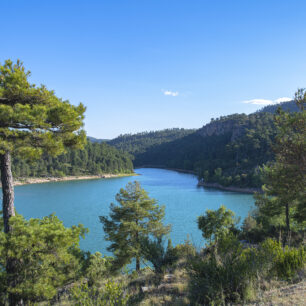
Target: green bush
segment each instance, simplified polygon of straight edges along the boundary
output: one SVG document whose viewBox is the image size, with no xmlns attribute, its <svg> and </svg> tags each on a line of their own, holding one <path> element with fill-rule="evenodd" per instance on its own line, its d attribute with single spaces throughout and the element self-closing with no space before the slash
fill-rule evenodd
<svg viewBox="0 0 306 306">
<path fill-rule="evenodd" d="M 268 232 L 264 231 L 262 224 L 257 222 L 256 218 L 254 218 L 251 214 L 247 214 L 249 215 L 244 219 L 241 229 L 242 230 L 239 236 L 242 240 L 245 240 L 251 243 L 258 243 L 263 241 L 267 237 L 267 233 Z"/>
<path fill-rule="evenodd" d="M 290 279 L 296 274 L 298 270 L 303 268 L 306 260 L 306 256 L 305 247 L 302 246 L 298 248 L 290 248 L 287 246 L 283 249 L 281 243 L 271 239 L 268 239 L 260 245 L 259 253 L 262 261 L 269 262 L 270 266 L 270 270 L 271 274 L 284 279 Z"/>
<path fill-rule="evenodd" d="M 2 299 L 6 299 L 6 294 L 10 293 L 27 303 L 43 300 L 51 300 L 57 293 L 57 289 L 62 287 L 69 283 L 74 281 L 80 277 L 82 273 L 82 267 L 84 260 L 83 252 L 79 249 L 79 242 L 80 236 L 84 236 L 86 231 L 82 225 L 66 228 L 63 224 L 57 217 L 53 215 L 39 219 L 34 219 L 26 220 L 20 215 L 10 218 L 10 224 L 13 230 L 7 234 L 0 230 L 0 266 Z M 16 267 L 15 273 L 4 273 L 8 260 L 13 260 Z"/>
<path fill-rule="evenodd" d="M 210 243 L 216 241 L 223 236 L 227 234 L 231 231 L 233 232 L 235 229 L 235 225 L 239 223 L 239 219 L 236 218 L 234 212 L 228 209 L 224 205 L 220 205 L 222 206 L 217 210 L 206 210 L 205 215 L 199 216 L 197 221 L 198 227 L 202 232 L 202 236 L 206 239 L 208 239 Z"/>
<path fill-rule="evenodd" d="M 184 243 L 176 245 L 174 249 L 179 259 L 184 258 L 186 258 L 191 257 L 196 255 L 196 249 L 189 239 L 186 239 Z"/>
<path fill-rule="evenodd" d="M 87 266 L 85 272 L 85 276 L 88 280 L 89 285 L 91 286 L 97 283 L 105 278 L 110 276 L 111 270 L 112 258 L 110 257 L 102 257 L 102 253 L 97 252 L 93 254 L 89 254 L 89 256 L 87 260 Z"/>
<path fill-rule="evenodd" d="M 217 245 L 207 247 L 205 256 L 201 255 L 196 256 L 190 260 L 187 269 L 190 275 L 189 291 L 191 304 L 217 305 L 235 302 L 240 302 L 248 300 L 253 295 L 254 289 L 254 284 L 257 274 L 257 262 L 255 249 L 244 249 L 241 243 L 231 234 L 221 237 Z"/>
<path fill-rule="evenodd" d="M 175 248 L 173 248 L 171 240 L 169 238 L 167 247 L 165 249 L 165 244 L 163 238 L 161 237 L 153 240 L 146 237 L 142 239 L 141 244 L 141 250 L 143 258 L 151 262 L 154 268 L 155 272 L 160 273 L 164 273 L 167 268 L 172 266 L 178 259 Z"/>
<path fill-rule="evenodd" d="M 96 286 L 90 287 L 85 283 L 83 283 L 80 285 L 75 285 L 72 289 L 70 294 L 70 298 L 74 305 L 79 306 L 97 306 L 95 305 L 104 306 L 122 306 L 127 305 L 127 303 L 129 296 L 124 294 L 123 286 L 119 283 L 110 280 L 101 288 L 97 288 Z"/>
<path fill-rule="evenodd" d="M 189 285 L 191 302 L 195 304 L 215 304 L 240 303 L 250 300 L 254 296 L 256 288 L 260 279 L 270 279 L 274 277 L 285 279 L 290 279 L 295 276 L 298 270 L 304 267 L 306 256 L 305 247 L 300 247 L 299 249 L 286 247 L 284 249 L 279 242 L 271 239 L 267 239 L 256 248 L 246 248 L 237 239 L 232 233 L 222 237 L 218 242 L 210 246 L 204 250 L 204 254 L 199 254 L 189 260 L 188 269 L 190 276 L 190 281 Z"/>
<path fill-rule="evenodd" d="M 287 246 L 284 251 L 278 259 L 275 265 L 275 268 L 277 272 L 278 276 L 286 278 L 291 278 L 295 275 L 298 270 L 302 268 L 305 264 L 306 257 L 306 253 L 303 247 L 301 247 L 298 249 L 289 249 Z"/>
</svg>

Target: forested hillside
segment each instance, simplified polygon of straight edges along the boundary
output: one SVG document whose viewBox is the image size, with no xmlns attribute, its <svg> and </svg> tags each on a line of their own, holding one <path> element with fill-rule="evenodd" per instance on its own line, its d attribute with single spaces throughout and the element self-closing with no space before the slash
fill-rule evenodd
<svg viewBox="0 0 306 306">
<path fill-rule="evenodd" d="M 68 150 L 68 153 L 55 157 L 48 156 L 46 155 L 38 161 L 31 163 L 21 159 L 15 158 L 13 162 L 13 173 L 15 177 L 36 177 L 55 176 L 78 175 L 90 175 L 106 173 L 131 173 L 133 170 L 133 164 L 128 154 L 121 152 L 105 143 L 93 143 L 89 140 L 83 150 Z"/>
<path fill-rule="evenodd" d="M 129 134 L 121 135 L 116 138 L 107 142 L 109 144 L 121 150 L 132 154 L 136 156 L 141 153 L 145 152 L 153 147 L 157 146 L 164 143 L 173 141 L 179 139 L 188 135 L 196 131 L 192 129 L 172 128 L 174 129 L 167 129 L 159 131 L 144 132 L 135 134 Z"/>
<path fill-rule="evenodd" d="M 273 115 L 278 107 L 273 105 L 265 107 L 259 111 L 249 115 L 237 114 L 221 117 L 212 121 L 198 130 L 177 128 L 158 131 L 122 135 L 112 140 L 102 140 L 89 137 L 85 150 L 69 150 L 67 154 L 56 157 L 45 156 L 38 161 L 31 163 L 15 158 L 13 164 L 13 173 L 15 177 L 35 177 L 96 174 L 105 173 L 122 173 L 131 172 L 133 168 L 132 159 L 135 167 L 148 166 L 174 168 L 193 171 L 207 183 L 218 183 L 224 186 L 251 187 L 261 187 L 261 181 L 258 167 L 273 159 L 273 154 L 269 146 L 274 138 L 274 130 Z M 295 111 L 298 107 L 292 102 L 278 104 L 286 111 Z"/>
<path fill-rule="evenodd" d="M 221 117 L 212 121 L 197 131 L 176 129 L 163 131 L 120 136 L 108 143 L 134 155 L 134 167 L 148 166 L 163 167 L 194 171 L 197 175 L 207 183 L 218 183 L 224 186 L 251 187 L 261 187 L 261 181 L 259 167 L 269 161 L 273 160 L 273 153 L 270 146 L 275 136 L 275 129 L 273 120 L 275 112 L 279 106 L 286 111 L 294 111 L 298 109 L 294 102 L 287 102 L 272 106 L 268 106 L 257 112 L 249 115 L 237 114 Z"/>
<path fill-rule="evenodd" d="M 237 114 L 219 118 L 213 121 L 197 131 L 185 137 L 169 143 L 165 143 L 135 156 L 135 166 L 148 165 L 161 166 L 171 168 L 176 168 L 194 171 L 207 182 L 216 182 L 226 186 L 232 185 L 242 187 L 259 186 L 260 182 L 258 170 L 258 166 L 272 159 L 272 153 L 269 147 L 274 136 L 273 121 L 273 115 L 266 113 L 259 113 L 247 116 Z"/>
</svg>

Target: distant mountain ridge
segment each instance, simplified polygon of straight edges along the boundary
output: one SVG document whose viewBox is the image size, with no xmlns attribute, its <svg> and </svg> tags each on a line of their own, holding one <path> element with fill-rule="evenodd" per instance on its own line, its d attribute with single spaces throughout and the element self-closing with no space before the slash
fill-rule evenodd
<svg viewBox="0 0 306 306">
<path fill-rule="evenodd" d="M 93 143 L 100 143 L 109 141 L 109 139 L 99 139 L 94 137 L 88 136 L 87 135 L 87 139 Z"/>
<path fill-rule="evenodd" d="M 260 112 L 268 112 L 274 114 L 275 114 L 277 110 L 279 107 L 283 110 L 287 112 L 298 112 L 300 111 L 293 99 L 292 101 L 277 103 L 279 104 L 268 105 L 257 111 Z"/>
</svg>

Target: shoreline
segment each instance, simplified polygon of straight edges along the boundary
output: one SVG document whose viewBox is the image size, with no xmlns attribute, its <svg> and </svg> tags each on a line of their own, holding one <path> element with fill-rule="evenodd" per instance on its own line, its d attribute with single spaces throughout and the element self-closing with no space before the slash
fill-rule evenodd
<svg viewBox="0 0 306 306">
<path fill-rule="evenodd" d="M 228 187 L 220 185 L 221 184 L 215 183 L 207 183 L 201 182 L 199 181 L 197 185 L 197 186 L 201 187 L 200 186 L 208 188 L 213 188 L 222 190 L 226 191 L 230 191 L 242 193 L 246 193 L 253 194 L 256 192 L 262 192 L 260 188 L 243 188 L 232 186 L 228 186 Z"/>
<path fill-rule="evenodd" d="M 161 166 L 145 165 L 144 166 L 140 166 L 135 168 L 135 169 L 146 168 L 150 168 L 161 169 L 175 171 L 181 173 L 191 174 L 196 175 L 196 173 L 195 172 L 191 170 L 187 170 L 175 168 L 169 168 Z"/>
<path fill-rule="evenodd" d="M 112 174 L 108 173 L 106 174 L 96 175 L 76 176 L 53 177 L 38 177 L 18 178 L 14 179 L 14 186 L 19 186 L 31 184 L 37 184 L 55 182 L 73 181 L 78 180 L 84 180 L 101 179 L 105 179 L 130 176 L 134 176 L 138 175 L 136 173 L 124 174 Z"/>
<path fill-rule="evenodd" d="M 121 174 L 111 174 L 109 173 L 98 175 L 70 176 L 58 177 L 38 177 L 18 178 L 14 179 L 14 186 L 19 186 L 31 184 L 36 184 L 56 182 L 60 182 L 80 180 L 84 180 L 105 179 L 123 177 L 132 176 L 136 176 L 140 174 L 135 173 Z M 226 191 L 230 191 L 242 193 L 246 193 L 253 194 L 256 192 L 261 192 L 261 189 L 257 188 L 243 188 L 231 186 L 226 187 L 221 185 L 217 183 L 206 183 L 198 181 L 197 187 L 201 187 L 212 188 Z M 174 168 L 170 168 L 159 166 L 147 165 L 145 166 L 138 167 L 134 169 L 147 168 L 153 168 L 174 171 L 181 173 L 191 174 L 196 175 L 194 171 Z"/>
<path fill-rule="evenodd" d="M 199 181 L 198 182 L 197 186 L 200 187 L 212 188 L 221 190 L 225 191 L 229 191 L 243 193 L 253 194 L 257 192 L 261 193 L 263 191 L 259 188 L 250 188 L 252 187 L 247 188 L 243 188 L 232 186 L 223 186 L 217 183 L 206 183 Z M 169 170 L 174 171 L 181 173 L 184 173 L 196 175 L 197 174 L 193 171 L 174 168 L 169 168 L 161 166 L 146 165 L 139 167 L 138 167 L 134 169 L 141 168 L 153 168 Z"/>
</svg>

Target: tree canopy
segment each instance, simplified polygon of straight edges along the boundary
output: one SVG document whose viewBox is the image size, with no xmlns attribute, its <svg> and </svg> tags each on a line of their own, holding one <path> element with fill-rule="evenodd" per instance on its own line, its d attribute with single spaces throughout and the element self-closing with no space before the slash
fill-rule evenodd
<svg viewBox="0 0 306 306">
<path fill-rule="evenodd" d="M 161 223 L 164 217 L 164 206 L 160 207 L 157 203 L 155 199 L 150 198 L 145 190 L 141 188 L 140 183 L 136 181 L 128 184 L 125 189 L 122 188 L 116 196 L 116 199 L 119 205 L 111 204 L 110 208 L 111 212 L 109 218 L 101 215 L 100 220 L 103 225 L 106 240 L 111 242 L 108 250 L 113 252 L 115 256 L 114 267 L 120 268 L 129 263 L 130 263 L 133 258 L 136 259 L 136 270 L 140 270 L 140 260 L 142 256 L 141 245 L 141 241 L 148 236 L 159 237 L 169 232 L 170 228 L 169 226 L 165 226 Z"/>
<path fill-rule="evenodd" d="M 71 105 L 68 101 L 64 101 L 56 96 L 53 90 L 48 90 L 44 85 L 38 86 L 29 82 L 30 71 L 26 71 L 23 63 L 18 60 L 15 64 L 10 60 L 6 60 L 3 65 L 0 65 L 0 162 L 2 190 L 3 198 L 2 202 L 3 210 L 4 232 L 9 234 L 13 228 L 9 221 L 11 217 L 15 216 L 13 178 L 11 166 L 11 156 L 18 156 L 23 158 L 38 159 L 44 152 L 53 155 L 58 155 L 66 151 L 66 147 L 82 148 L 86 140 L 85 130 L 82 130 L 85 108 L 81 102 L 78 106 Z M 6 274 L 15 276 L 8 279 L 8 287 L 16 288 L 9 291 L 9 303 L 12 305 L 20 304 L 20 298 L 17 291 L 17 287 L 16 277 L 20 260 L 16 254 L 10 253 L 6 261 Z"/>
<path fill-rule="evenodd" d="M 234 228 L 237 223 L 238 223 L 238 219 L 235 218 L 235 214 L 230 210 L 226 209 L 226 207 L 222 205 L 218 210 L 207 210 L 205 215 L 199 216 L 197 222 L 198 220 L 198 227 L 202 232 L 203 237 L 210 240 L 210 242 L 213 240 L 218 240 L 218 238 L 228 233 L 230 229 Z"/>
<path fill-rule="evenodd" d="M 68 101 L 64 101 L 56 96 L 54 91 L 47 89 L 44 85 L 38 86 L 29 82 L 30 72 L 25 70 L 22 62 L 18 61 L 14 64 L 11 60 L 6 60 L 4 64 L 0 66 L 0 153 L 10 152 L 12 154 L 18 154 L 26 157 L 35 158 L 40 157 L 44 151 L 56 155 L 65 152 L 65 146 L 81 147 L 85 140 L 85 132 L 82 130 L 85 108 L 81 102 L 78 106 L 71 105 Z"/>
<path fill-rule="evenodd" d="M 4 229 L 7 233 L 10 229 L 8 219 L 15 214 L 14 207 L 14 202 L 13 179 L 11 169 L 11 155 L 18 156 L 24 158 L 37 159 L 45 152 L 51 155 L 56 155 L 65 152 L 66 147 L 82 148 L 86 140 L 85 131 L 82 129 L 85 109 L 82 103 L 77 106 L 71 105 L 68 101 L 64 101 L 56 96 L 54 91 L 47 89 L 44 85 L 38 86 L 29 82 L 29 78 L 31 73 L 25 69 L 22 62 L 18 60 L 15 64 L 10 60 L 6 60 L 3 65 L 0 65 L 0 145 L 1 175 L 3 198 L 3 207 Z"/>
<path fill-rule="evenodd" d="M 30 162 L 19 157 L 13 158 L 12 166 L 12 170 L 14 178 L 39 177 L 44 177 L 53 176 L 55 177 L 81 175 L 99 175 L 107 173 L 133 173 L 133 164 L 128 153 L 121 152 L 105 143 L 93 143 L 89 140 L 83 149 L 72 149 L 68 148 L 66 153 L 54 157 L 47 154 L 43 154 L 40 159 Z"/>
<path fill-rule="evenodd" d="M 284 216 L 285 218 L 288 240 L 290 237 L 290 225 L 293 220 L 301 224 L 305 223 L 306 216 L 305 205 L 306 207 L 305 196 L 306 174 L 306 112 L 305 108 L 306 102 L 306 92 L 303 88 L 297 91 L 295 98 L 296 104 L 300 108 L 300 112 L 292 113 L 286 113 L 280 110 L 275 117 L 277 132 L 273 146 L 275 154 L 275 161 L 263 167 L 263 171 L 264 184 L 263 189 L 265 193 L 257 196 L 257 203 L 260 212 L 263 217 L 271 216 Z"/>
<path fill-rule="evenodd" d="M 15 300 L 21 300 L 25 303 L 38 301 L 42 299 L 49 300 L 56 295 L 58 288 L 78 278 L 81 272 L 82 266 L 82 253 L 79 247 L 79 240 L 81 236 L 84 237 L 86 230 L 82 225 L 65 228 L 63 224 L 57 217 L 53 215 L 39 219 L 31 219 L 27 221 L 20 215 L 15 215 L 10 221 L 13 230 L 6 235 L 3 231 L 3 222 L 0 234 L 0 291 L 15 295 Z M 14 258 L 16 265 L 16 270 L 4 272 L 7 262 Z"/>
</svg>

